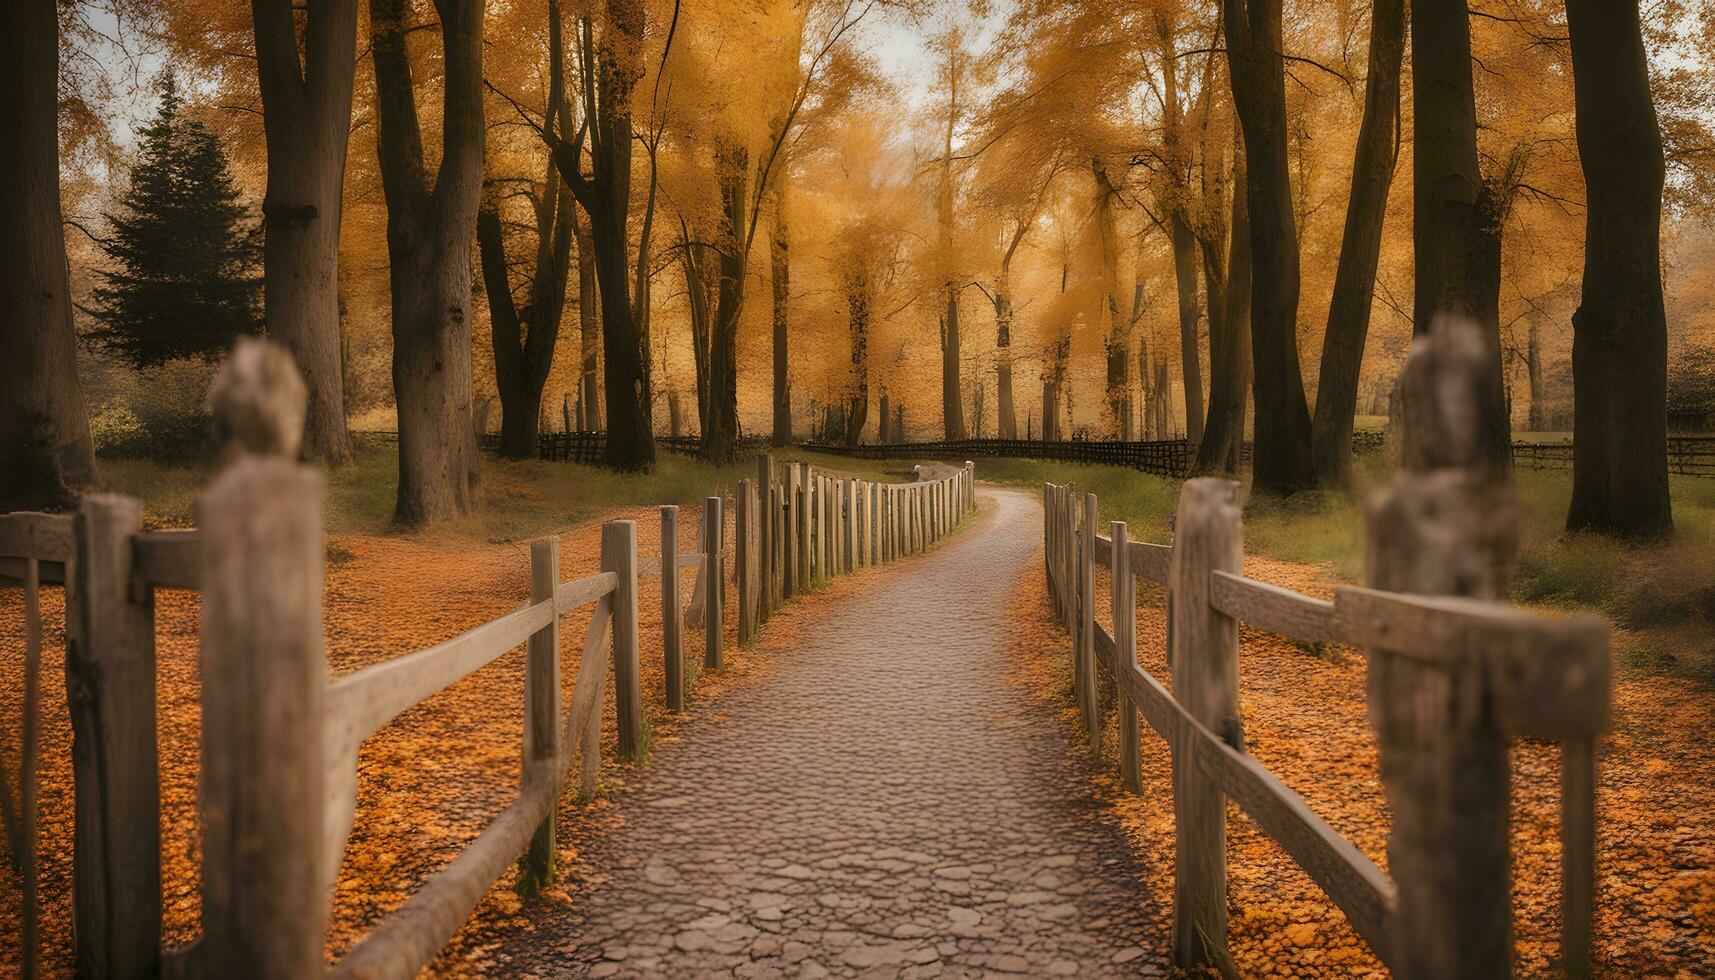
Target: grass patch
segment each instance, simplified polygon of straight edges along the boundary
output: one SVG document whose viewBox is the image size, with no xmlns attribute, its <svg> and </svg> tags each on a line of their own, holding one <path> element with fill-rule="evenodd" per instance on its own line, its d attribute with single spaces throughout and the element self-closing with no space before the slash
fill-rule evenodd
<svg viewBox="0 0 1715 980">
<path fill-rule="evenodd" d="M 1617 662 L 1628 669 L 1692 679 L 1715 685 L 1715 479 L 1672 477 L 1676 532 L 1669 541 L 1643 542 L 1563 531 L 1570 496 L 1570 471 L 1521 470 L 1517 473 L 1520 543 L 1510 597 L 1521 604 L 1569 612 L 1594 612 L 1608 617 L 1622 632 L 1616 636 Z M 1245 551 L 1281 560 L 1322 565 L 1339 581 L 1360 582 L 1363 576 L 1363 496 L 1390 478 L 1390 463 L 1382 453 L 1360 458 L 1357 495 L 1322 490 L 1283 498 L 1245 492 Z M 1101 520 L 1126 520 L 1133 539 L 1168 542 L 1167 521 L 1176 504 L 1179 482 L 1122 468 L 1023 460 L 984 460 L 977 466 L 980 479 L 1035 489 L 1045 481 L 1070 483 L 1098 495 Z"/>
</svg>

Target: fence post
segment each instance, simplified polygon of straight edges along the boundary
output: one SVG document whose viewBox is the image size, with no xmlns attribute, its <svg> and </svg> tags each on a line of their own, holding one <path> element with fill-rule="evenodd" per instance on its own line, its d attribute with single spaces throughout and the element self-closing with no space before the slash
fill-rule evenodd
<svg viewBox="0 0 1715 980">
<path fill-rule="evenodd" d="M 638 637 L 636 524 L 629 519 L 604 522 L 601 543 L 601 570 L 616 573 L 618 581 L 612 597 L 613 669 L 619 757 L 630 760 L 640 759 L 644 750 L 646 722 L 641 695 Z"/>
<path fill-rule="evenodd" d="M 1101 747 L 1101 722 L 1099 696 L 1097 690 L 1097 669 L 1094 645 L 1095 615 L 1095 556 L 1098 509 L 1098 497 L 1087 492 L 1082 498 L 1083 508 L 1079 556 L 1079 585 L 1078 589 L 1079 629 L 1078 655 L 1076 660 L 1078 701 L 1092 755 L 1099 758 Z"/>
<path fill-rule="evenodd" d="M 757 538 L 757 625 L 767 620 L 774 606 L 773 583 L 776 564 L 774 549 L 775 538 L 773 525 L 775 481 L 773 477 L 773 464 L 771 454 L 760 455 L 757 462 L 757 503 L 762 512 L 758 515 Z"/>
<path fill-rule="evenodd" d="M 1238 698 L 1237 622 L 1216 610 L 1211 602 L 1214 571 L 1242 572 L 1242 530 L 1236 483 L 1201 477 L 1184 483 L 1178 504 L 1169 579 L 1170 659 L 1174 697 L 1191 716 L 1236 748 L 1244 746 Z M 1189 970 L 1208 963 L 1233 976 L 1227 945 L 1225 835 L 1225 795 L 1197 758 L 1205 749 L 1189 729 L 1182 729 L 1173 739 L 1172 760 L 1177 845 L 1176 862 L 1174 965 Z"/>
<path fill-rule="evenodd" d="M 793 495 L 794 547 L 795 571 L 793 595 L 799 594 L 809 590 L 811 582 L 809 569 L 811 560 L 810 515 L 811 488 L 806 465 L 798 462 L 795 466 Z"/>
<path fill-rule="evenodd" d="M 703 515 L 703 532 L 705 572 L 704 576 L 705 650 L 704 665 L 706 669 L 719 670 L 724 664 L 724 608 L 722 588 L 724 581 L 724 500 L 719 496 L 705 497 Z"/>
<path fill-rule="evenodd" d="M 751 513 L 751 489 L 749 480 L 740 480 L 735 490 L 735 537 L 734 580 L 737 592 L 738 641 L 741 648 L 750 642 L 753 619 L 751 608 L 753 593 L 750 579 L 753 560 L 749 540 L 754 522 Z"/>
<path fill-rule="evenodd" d="M 323 754 L 324 701 L 328 682 L 322 627 L 324 541 L 321 509 L 325 486 L 319 470 L 296 463 L 305 410 L 305 390 L 286 351 L 262 341 L 240 341 L 213 385 L 214 429 L 229 463 L 200 496 L 197 507 L 200 549 L 202 704 L 203 934 L 198 963 L 204 975 L 293 978 L 321 973 L 330 883 L 322 879 L 326 764 Z"/>
<path fill-rule="evenodd" d="M 132 585 L 133 535 L 142 530 L 142 508 L 139 500 L 107 494 L 84 495 L 74 522 L 76 551 L 67 598 L 68 643 L 66 661 L 68 706 L 73 730 L 72 757 L 74 785 L 73 929 L 77 972 L 83 976 L 112 977 L 158 974 L 160 957 L 160 838 L 156 706 L 156 670 L 153 590 Z"/>
<path fill-rule="evenodd" d="M 686 691 L 683 652 L 683 609 L 679 595 L 678 541 L 679 507 L 672 505 L 660 506 L 661 532 L 661 595 L 663 634 L 664 678 L 668 711 L 676 713 L 684 711 Z"/>
<path fill-rule="evenodd" d="M 843 553 L 842 567 L 846 573 L 854 572 L 858 566 L 857 558 L 858 549 L 857 530 L 858 526 L 857 503 L 857 482 L 854 478 L 843 481 L 841 495 L 844 514 L 843 519 L 842 549 Z"/>
<path fill-rule="evenodd" d="M 1116 674 L 1135 670 L 1137 665 L 1136 628 L 1136 584 L 1130 568 L 1128 532 L 1126 522 L 1114 521 L 1109 525 L 1112 539 L 1111 578 L 1112 613 Z M 1134 793 L 1141 792 L 1139 730 L 1137 709 L 1128 696 L 1124 684 L 1119 684 L 1117 702 L 1121 782 L 1124 789 Z"/>
<path fill-rule="evenodd" d="M 803 515 L 801 496 L 801 463 L 794 462 L 787 465 L 784 482 L 782 505 L 784 510 L 783 519 L 785 530 L 783 541 L 781 591 L 782 601 L 795 595 L 798 590 L 798 563 L 800 551 L 800 526 Z"/>
<path fill-rule="evenodd" d="M 871 565 L 879 565 L 884 562 L 882 538 L 884 531 L 884 525 L 882 517 L 883 499 L 883 487 L 878 483 L 870 483 L 869 488 L 870 499 L 867 512 L 869 516 L 869 551 Z"/>
<path fill-rule="evenodd" d="M 543 779 L 559 779 L 560 767 L 559 721 L 561 710 L 561 670 L 559 620 L 557 611 L 548 624 L 530 636 L 527 645 L 525 696 L 525 734 L 522 763 L 523 781 L 526 791 Z M 532 838 L 524 858 L 517 889 L 525 895 L 534 895 L 554 880 L 555 809 L 550 809 Z M 531 542 L 531 603 L 555 602 L 560 562 L 559 539 L 550 535 Z"/>
<path fill-rule="evenodd" d="M 1512 968 L 1509 836 L 1510 776 L 1506 741 L 1488 694 L 1488 679 L 1478 658 L 1433 666 L 1377 648 L 1371 653 L 1368 688 L 1370 718 L 1378 733 L 1380 771 L 1395 820 L 1388 844 L 1389 870 L 1399 892 L 1392 936 L 1395 975 L 1403 980 L 1449 976 L 1481 978 L 1510 976 Z M 1505 596 L 1505 577 L 1516 542 L 1516 506 L 1508 475 L 1483 462 L 1473 421 L 1497 387 L 1484 340 L 1475 326 L 1438 317 L 1429 334 L 1416 339 L 1400 384 L 1405 420 L 1399 475 L 1367 507 L 1367 578 L 1372 588 L 1490 599 Z"/>
</svg>

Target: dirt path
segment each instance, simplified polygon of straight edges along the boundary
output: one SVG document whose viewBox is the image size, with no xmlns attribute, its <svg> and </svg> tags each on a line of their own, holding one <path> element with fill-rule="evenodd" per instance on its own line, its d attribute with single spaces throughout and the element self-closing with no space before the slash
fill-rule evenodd
<svg viewBox="0 0 1715 980">
<path fill-rule="evenodd" d="M 729 692 L 706 714 L 687 723 L 612 804 L 608 825 L 567 863 L 563 913 L 532 917 L 529 929 L 488 951 L 488 961 L 509 973 L 546 976 L 813 976 L 1140 975 L 1160 970 L 1162 925 L 1116 821 L 1097 806 L 1085 762 L 1007 677 L 1007 609 L 1040 541 L 1039 506 L 1025 493 L 993 492 L 976 524 L 927 556 L 852 580 L 848 597 L 793 627 L 793 644 L 758 682 Z"/>
</svg>

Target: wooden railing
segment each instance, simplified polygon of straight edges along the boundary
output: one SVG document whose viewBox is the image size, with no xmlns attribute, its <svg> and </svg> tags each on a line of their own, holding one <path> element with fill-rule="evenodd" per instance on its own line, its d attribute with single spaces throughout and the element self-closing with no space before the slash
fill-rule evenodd
<svg viewBox="0 0 1715 980">
<path fill-rule="evenodd" d="M 689 687 L 682 624 L 702 619 L 706 668 L 723 665 L 726 581 L 737 585 L 738 635 L 744 644 L 779 605 L 836 575 L 921 551 L 955 529 L 976 505 L 970 464 L 909 485 L 872 483 L 760 458 L 757 480 L 739 482 L 732 562 L 728 561 L 722 497 L 704 499 L 701 552 L 680 553 L 677 506 L 660 508 L 662 552 L 639 562 L 635 521 L 608 521 L 602 527 L 600 572 L 561 582 L 558 537 L 531 542 L 529 604 L 443 642 L 330 680 L 323 645 L 323 478 L 295 458 L 303 395 L 283 351 L 245 342 L 215 385 L 216 414 L 234 440 L 226 465 L 199 498 L 197 531 L 144 532 L 140 501 L 112 495 L 86 495 L 76 516 L 0 514 L 0 583 L 26 590 L 25 773 L 33 773 L 38 710 L 33 683 L 41 651 L 37 589 L 73 575 L 67 606 L 67 671 L 74 739 L 74 956 L 80 976 L 300 977 L 321 973 L 329 904 L 356 808 L 358 747 L 411 707 L 523 645 L 526 649 L 522 783 L 519 792 L 470 845 L 347 953 L 330 972 L 349 977 L 412 977 L 431 961 L 509 865 L 520 861 L 519 890 L 532 893 L 554 879 L 554 810 L 575 762 L 580 795 L 594 793 L 601 763 L 602 712 L 611 671 L 620 757 L 636 760 L 647 743 L 639 659 L 638 582 L 660 575 L 667 709 L 683 710 Z M 155 691 L 154 589 L 190 589 L 202 592 L 202 937 L 194 947 L 162 952 L 160 817 Z M 560 618 L 591 606 L 571 702 L 562 706 Z M 12 841 L 34 846 L 35 782 L 27 776 L 5 810 Z M 25 957 L 35 962 L 35 856 L 25 854 Z M 689 603 L 679 592 L 678 570 L 699 568 Z"/>
<path fill-rule="evenodd" d="M 1715 436 L 1669 435 L 1667 439 L 1668 472 L 1673 475 L 1706 477 L 1715 476 Z M 1522 441 L 1512 443 L 1512 459 L 1517 467 L 1535 469 L 1572 469 L 1574 456 L 1574 444 L 1570 441 L 1554 443 Z"/>
<path fill-rule="evenodd" d="M 1177 478 L 1186 475 L 1195 454 L 1195 447 L 1186 440 L 1121 441 L 965 439 L 929 442 L 848 445 L 823 443 L 806 443 L 803 448 L 823 452 L 879 459 L 927 459 L 1016 458 L 1058 460 L 1078 463 L 1122 466 L 1158 475 Z"/>
<path fill-rule="evenodd" d="M 603 431 L 576 431 L 557 433 L 540 433 L 537 439 L 538 457 L 543 460 L 560 461 L 593 464 L 601 462 L 605 453 L 607 433 Z M 701 437 L 693 435 L 670 436 L 657 434 L 654 439 L 658 450 L 684 455 L 702 456 L 703 450 Z M 766 445 L 767 439 L 751 437 L 739 440 L 741 450 L 754 451 Z M 484 436 L 484 443 L 490 446 L 498 446 L 498 436 Z"/>
<path fill-rule="evenodd" d="M 1225 802 L 1230 799 L 1316 881 L 1383 963 L 1400 976 L 1505 976 L 1511 963 L 1506 776 L 1485 782 L 1477 768 L 1505 765 L 1507 742 L 1520 736 L 1562 744 L 1562 965 L 1569 976 L 1588 976 L 1595 853 L 1595 741 L 1610 720 L 1608 625 L 1598 617 L 1547 619 L 1496 602 L 1342 587 L 1326 602 L 1242 576 L 1242 532 L 1236 484 L 1197 478 L 1182 488 L 1172 547 L 1130 541 L 1125 522 L 1112 522 L 1107 537 L 1098 533 L 1098 500 L 1069 486 L 1045 485 L 1045 565 L 1052 603 L 1074 641 L 1073 689 L 1092 748 L 1101 749 L 1098 669 L 1117 681 L 1119 764 L 1125 788 L 1140 791 L 1137 713 L 1170 745 L 1176 833 L 1175 961 L 1188 969 L 1206 963 L 1233 974 L 1226 944 Z M 1238 624 L 1242 623 L 1300 641 L 1348 644 L 1367 652 L 1371 674 L 1415 670 L 1412 685 L 1370 683 L 1370 713 L 1379 726 L 1414 723 L 1413 739 L 1380 738 L 1380 764 L 1396 826 L 1388 850 L 1396 881 L 1321 819 L 1297 794 L 1246 751 L 1239 702 Z M 1136 581 L 1165 587 L 1171 691 L 1136 662 Z M 1112 634 L 1095 621 L 1097 566 L 1111 573 Z M 1425 691 L 1451 692 L 1473 717 L 1446 718 Z"/>
</svg>

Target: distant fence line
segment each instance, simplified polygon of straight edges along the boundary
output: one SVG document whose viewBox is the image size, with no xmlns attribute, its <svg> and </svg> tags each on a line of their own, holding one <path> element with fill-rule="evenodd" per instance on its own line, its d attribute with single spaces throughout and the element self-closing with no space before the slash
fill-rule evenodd
<svg viewBox="0 0 1715 980">
<path fill-rule="evenodd" d="M 1669 435 L 1668 440 L 1668 467 L 1671 474 L 1684 476 L 1715 477 L 1715 436 L 1689 436 Z M 1512 455 L 1515 466 L 1534 469 L 1570 469 L 1573 464 L 1574 444 L 1570 441 L 1558 443 L 1538 443 L 1515 441 L 1512 447 Z"/>
<path fill-rule="evenodd" d="M 849 445 L 822 443 L 803 443 L 803 448 L 820 452 L 849 455 L 871 459 L 967 458 L 990 457 L 1041 459 L 1127 467 L 1167 477 L 1182 477 L 1188 472 L 1194 453 L 1191 443 L 1184 439 L 1145 441 L 1056 441 L 989 439 L 965 439 L 928 442 Z"/>
</svg>

